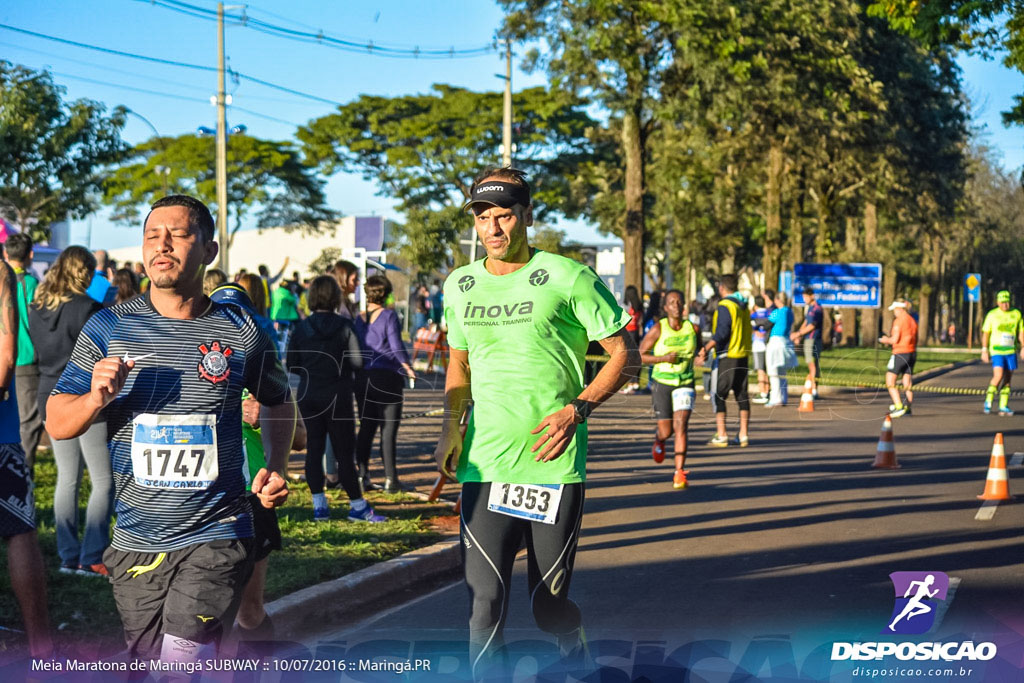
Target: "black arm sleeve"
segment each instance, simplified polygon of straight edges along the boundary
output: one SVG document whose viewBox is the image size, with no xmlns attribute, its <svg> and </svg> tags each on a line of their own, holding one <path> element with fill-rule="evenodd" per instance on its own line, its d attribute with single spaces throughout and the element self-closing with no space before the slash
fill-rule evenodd
<svg viewBox="0 0 1024 683">
<path fill-rule="evenodd" d="M 715 343 L 716 349 L 720 354 L 728 349 L 728 346 L 731 335 L 732 320 L 729 310 L 726 306 L 720 304 L 717 308 L 717 325 L 714 331 L 713 339 Z"/>
</svg>

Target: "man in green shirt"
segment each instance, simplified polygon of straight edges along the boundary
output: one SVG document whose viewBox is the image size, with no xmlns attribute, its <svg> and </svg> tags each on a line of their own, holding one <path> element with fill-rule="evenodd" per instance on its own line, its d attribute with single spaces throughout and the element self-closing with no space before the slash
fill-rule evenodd
<svg viewBox="0 0 1024 683">
<path fill-rule="evenodd" d="M 1024 357 L 1024 323 L 1020 310 L 1010 308 L 1011 295 L 1009 291 L 1003 290 L 997 293 L 997 307 L 988 312 L 982 325 L 982 362 L 992 362 L 993 376 L 987 389 L 983 409 L 985 414 L 990 414 L 995 393 L 999 391 L 999 403 L 998 414 L 1003 417 L 1015 414 L 1008 406 L 1012 374 L 1017 368 L 1017 354 L 1019 348 Z"/>
<path fill-rule="evenodd" d="M 29 335 L 28 318 L 28 306 L 34 297 L 39 281 L 29 270 L 33 255 L 33 241 L 27 234 L 17 233 L 10 236 L 4 244 L 4 256 L 14 271 L 17 281 L 17 299 L 19 322 L 17 354 L 15 372 L 15 383 L 20 419 L 20 436 L 27 466 L 32 470 L 35 454 L 44 428 L 43 421 L 38 408 L 39 372 L 35 350 Z"/>
<path fill-rule="evenodd" d="M 528 577 L 534 618 L 541 629 L 556 636 L 563 657 L 581 656 L 583 647 L 580 610 L 568 594 L 583 508 L 588 414 L 633 376 L 641 362 L 634 342 L 623 330 L 630 319 L 592 269 L 571 260 L 529 247 L 526 230 L 533 220 L 530 189 L 523 173 L 511 168 L 487 168 L 475 179 L 466 208 L 474 214 L 475 227 L 488 256 L 452 272 L 444 285 L 444 314 L 451 353 L 445 388 L 445 419 L 435 456 L 440 472 L 463 483 L 461 529 L 464 571 L 472 602 L 470 618 L 470 659 L 474 677 L 487 677 L 498 666 L 514 559 L 524 540 L 528 551 Z M 611 357 L 592 383 L 584 388 L 583 375 L 588 342 L 597 340 Z M 459 421 L 472 398 L 474 405 L 464 440 L 460 435 Z"/>
</svg>

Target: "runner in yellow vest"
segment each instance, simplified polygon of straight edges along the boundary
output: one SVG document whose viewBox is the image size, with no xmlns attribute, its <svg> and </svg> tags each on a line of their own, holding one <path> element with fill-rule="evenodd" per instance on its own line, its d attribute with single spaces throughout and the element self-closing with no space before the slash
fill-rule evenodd
<svg viewBox="0 0 1024 683">
<path fill-rule="evenodd" d="M 750 402 L 748 393 L 749 355 L 752 347 L 750 314 L 745 299 L 737 292 L 738 280 L 734 274 L 722 275 L 718 290 L 721 298 L 714 315 L 712 327 L 714 336 L 704 347 L 706 354 L 715 348 L 716 354 L 712 372 L 713 405 L 715 413 L 717 434 L 708 444 L 717 447 L 726 447 L 731 444 L 743 447 L 749 446 L 748 430 L 750 413 Z M 726 430 L 726 399 L 731 390 L 739 406 L 740 425 L 737 437 L 730 443 Z"/>
<path fill-rule="evenodd" d="M 651 395 L 657 422 L 657 430 L 652 451 L 653 460 L 658 464 L 664 460 L 666 439 L 675 434 L 674 448 L 675 470 L 673 485 L 676 489 L 686 488 L 688 471 L 684 470 L 687 447 L 687 430 L 695 396 L 694 381 L 694 362 L 701 363 L 704 357 L 703 347 L 698 351 L 699 332 L 686 316 L 683 294 L 677 290 L 670 290 L 665 296 L 663 307 L 665 314 L 647 333 L 639 346 L 644 364 L 654 364 L 651 377 Z"/>
</svg>

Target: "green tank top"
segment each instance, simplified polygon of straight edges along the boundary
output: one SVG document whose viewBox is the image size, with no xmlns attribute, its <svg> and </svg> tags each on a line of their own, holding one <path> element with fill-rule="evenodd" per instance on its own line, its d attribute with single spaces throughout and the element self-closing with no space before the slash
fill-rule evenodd
<svg viewBox="0 0 1024 683">
<path fill-rule="evenodd" d="M 989 335 L 989 351 L 991 355 L 1010 355 L 1016 353 L 1018 338 L 1024 324 L 1021 313 L 1018 309 L 1011 309 L 1005 312 L 998 308 L 990 310 L 984 320 L 982 330 Z"/>
<path fill-rule="evenodd" d="M 688 320 L 684 319 L 679 330 L 672 329 L 667 317 L 659 320 L 660 332 L 659 337 L 652 350 L 654 356 L 666 355 L 673 352 L 678 354 L 676 363 L 658 363 L 654 365 L 652 376 L 659 383 L 670 386 L 691 386 L 694 382 L 694 373 L 693 362 L 697 341 L 695 326 Z"/>
</svg>

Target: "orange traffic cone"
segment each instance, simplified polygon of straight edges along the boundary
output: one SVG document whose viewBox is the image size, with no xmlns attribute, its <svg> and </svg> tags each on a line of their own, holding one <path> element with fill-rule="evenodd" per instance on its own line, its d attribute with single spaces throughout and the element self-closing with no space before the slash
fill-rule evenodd
<svg viewBox="0 0 1024 683">
<path fill-rule="evenodd" d="M 1008 488 L 1008 473 L 1005 458 L 1005 453 L 1002 433 L 997 433 L 994 439 L 984 493 L 977 497 L 982 500 L 1007 500 L 1011 498 Z"/>
<path fill-rule="evenodd" d="M 892 423 L 890 416 L 886 415 L 882 426 L 875 459 L 871 467 L 879 469 L 897 469 L 901 467 L 897 462 L 894 446 Z"/>
<path fill-rule="evenodd" d="M 809 380 L 805 382 L 804 391 L 801 397 L 800 403 L 798 408 L 798 412 L 814 412 L 814 405 L 813 386 L 812 382 Z"/>
</svg>

